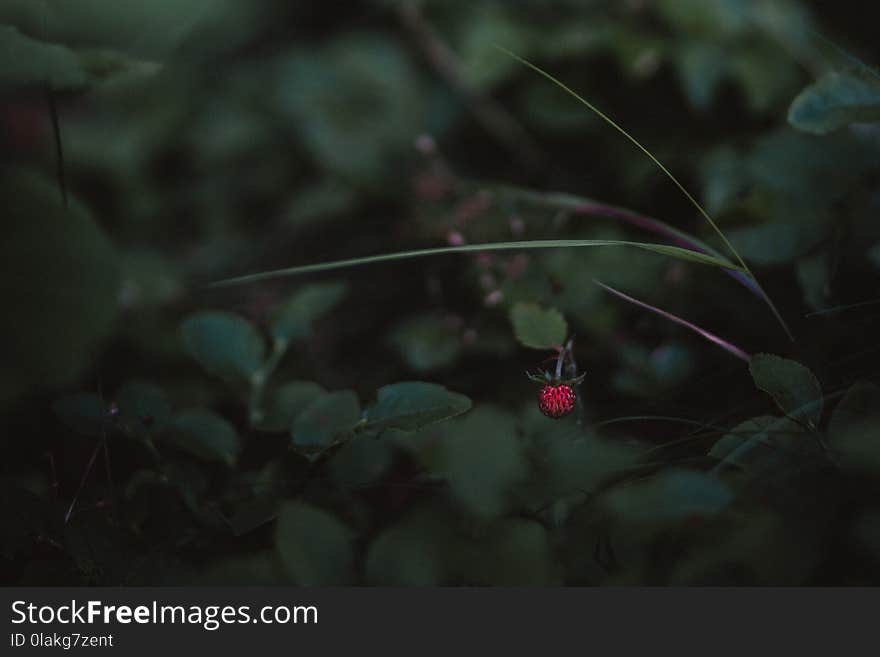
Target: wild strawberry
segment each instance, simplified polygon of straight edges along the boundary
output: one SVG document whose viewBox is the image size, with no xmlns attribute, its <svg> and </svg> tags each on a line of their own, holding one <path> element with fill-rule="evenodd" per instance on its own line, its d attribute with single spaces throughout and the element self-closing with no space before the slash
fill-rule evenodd
<svg viewBox="0 0 880 657">
<path fill-rule="evenodd" d="M 538 401 L 539 409 L 545 416 L 556 419 L 562 418 L 572 412 L 575 408 L 576 394 L 574 390 L 571 386 L 564 384 L 558 385 L 547 385 L 541 388 L 538 394 Z"/>
<path fill-rule="evenodd" d="M 565 346 L 558 348 L 558 355 L 554 358 L 556 362 L 555 374 L 548 371 L 543 371 L 538 374 L 527 373 L 528 378 L 542 385 L 537 397 L 539 410 L 547 417 L 557 419 L 567 416 L 574 410 L 577 399 L 575 387 L 581 384 L 586 374 L 577 375 L 577 367 L 573 357 L 572 339 Z M 563 364 L 568 361 L 568 370 L 570 378 L 563 379 Z"/>
</svg>

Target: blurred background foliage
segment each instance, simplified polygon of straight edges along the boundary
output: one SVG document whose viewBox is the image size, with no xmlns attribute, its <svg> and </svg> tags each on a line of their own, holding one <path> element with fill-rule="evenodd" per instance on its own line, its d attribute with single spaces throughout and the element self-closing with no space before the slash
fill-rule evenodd
<svg viewBox="0 0 880 657">
<path fill-rule="evenodd" d="M 861 3 L 793 0 L 422 0 L 291 2 L 280 0 L 1 0 L 0 16 L 0 188 L 4 205 L 2 369 L 0 373 L 0 572 L 5 582 L 23 584 L 293 583 L 298 584 L 876 584 L 880 579 L 880 361 L 880 222 L 880 84 L 875 34 Z M 659 219 L 723 252 L 719 239 L 649 159 L 552 83 L 497 50 L 497 43 L 533 61 L 597 104 L 653 151 L 704 204 L 757 275 L 797 337 L 792 343 L 759 296 L 720 270 L 639 250 L 587 248 L 484 252 L 404 261 L 222 288 L 207 285 L 226 276 L 421 247 L 553 238 L 671 242 Z M 586 376 L 577 413 L 557 422 L 540 416 L 526 371 L 541 367 L 568 333 L 576 335 L 575 355 Z M 596 279 L 718 334 L 754 356 L 748 365 L 675 323 L 605 292 Z"/>
</svg>

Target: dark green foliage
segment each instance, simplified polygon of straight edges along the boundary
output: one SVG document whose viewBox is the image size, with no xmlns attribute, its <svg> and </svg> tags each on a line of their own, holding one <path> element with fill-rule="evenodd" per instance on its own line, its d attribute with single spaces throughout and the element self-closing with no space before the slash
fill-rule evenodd
<svg viewBox="0 0 880 657">
<path fill-rule="evenodd" d="M 880 581 L 880 226 L 877 222 L 880 142 L 874 25 L 845 6 L 796 0 L 659 0 L 655 2 L 364 0 L 343 3 L 219 0 L 0 1 L 0 196 L 3 200 L 0 412 L 0 578 L 11 584 L 582 585 L 877 585 Z M 573 413 L 554 421 L 540 414 L 528 372 L 555 369 L 559 348 L 572 338 L 575 363 L 565 360 L 564 377 L 585 374 Z M 554 76 L 615 124 L 580 103 L 540 72 Z M 797 339 L 789 340 L 771 303 Z"/>
</svg>

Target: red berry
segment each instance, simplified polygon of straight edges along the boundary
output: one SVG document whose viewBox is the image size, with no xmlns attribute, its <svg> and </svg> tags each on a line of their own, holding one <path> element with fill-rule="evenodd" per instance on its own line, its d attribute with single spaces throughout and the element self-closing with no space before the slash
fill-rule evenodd
<svg viewBox="0 0 880 657">
<path fill-rule="evenodd" d="M 576 394 L 574 390 L 571 386 L 564 384 L 558 385 L 547 385 L 542 387 L 538 395 L 538 402 L 539 408 L 545 416 L 556 419 L 564 417 L 574 410 L 576 399 Z"/>
</svg>

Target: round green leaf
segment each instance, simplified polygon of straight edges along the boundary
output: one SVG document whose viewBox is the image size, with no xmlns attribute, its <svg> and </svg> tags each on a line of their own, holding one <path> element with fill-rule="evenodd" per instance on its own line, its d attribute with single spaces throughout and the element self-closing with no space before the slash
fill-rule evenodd
<svg viewBox="0 0 880 657">
<path fill-rule="evenodd" d="M 330 446 L 338 435 L 351 430 L 360 421 L 360 406 L 356 394 L 348 389 L 322 395 L 309 404 L 295 419 L 291 432 L 292 443 L 298 447 L 321 448 Z"/>
<path fill-rule="evenodd" d="M 229 313 L 217 312 L 204 312 L 190 316 L 181 324 L 180 331 L 185 350 L 208 372 L 225 378 L 250 378 L 263 364 L 265 350 L 264 341 L 254 326 L 242 318 Z"/>
<path fill-rule="evenodd" d="M 281 509 L 276 528 L 276 548 L 286 571 L 298 585 L 341 585 L 351 581 L 354 565 L 353 532 L 334 516 L 323 510 L 299 501 L 285 503 Z"/>
<path fill-rule="evenodd" d="M 821 388 L 818 381 L 808 368 L 797 362 L 774 355 L 761 353 L 752 357 L 749 366 L 752 377 L 757 387 L 772 396 L 779 408 L 787 415 L 795 419 L 802 418 L 814 425 L 818 424 L 822 411 L 823 404 Z"/>
<path fill-rule="evenodd" d="M 270 391 L 264 411 L 264 416 L 257 424 L 257 428 L 264 431 L 289 431 L 295 419 L 311 402 L 326 393 L 325 389 L 318 384 L 310 381 L 290 381 Z"/>
<path fill-rule="evenodd" d="M 309 337 L 312 332 L 312 324 L 319 317 L 333 308 L 346 295 L 346 285 L 342 283 L 324 283 L 304 286 L 285 303 L 280 306 L 274 314 L 271 326 L 272 336 L 280 340 L 289 340 Z"/>
<path fill-rule="evenodd" d="M 450 329 L 440 317 L 428 315 L 407 319 L 396 327 L 388 340 L 402 356 L 410 368 L 418 372 L 428 372 L 442 368 L 453 363 L 461 351 L 462 343 L 456 331 Z"/>
<path fill-rule="evenodd" d="M 788 120 L 791 125 L 801 130 L 816 134 L 826 134 L 854 122 L 880 122 L 880 80 L 851 73 L 831 72 L 806 88 L 793 100 L 788 113 Z"/>
<path fill-rule="evenodd" d="M 17 167 L 7 167 L 0 175 L 0 198 L 4 199 L 4 231 L 0 246 L 0 259 L 3 263 L 4 275 L 0 280 L 0 294 L 8 303 L 0 330 L 0 343 L 5 348 L 0 372 L 0 404 L 33 387 L 67 385 L 89 364 L 96 348 L 111 329 L 118 309 L 119 263 L 116 252 L 84 207 L 72 198 L 67 209 L 62 204 L 57 184 Z"/>
<path fill-rule="evenodd" d="M 536 304 L 524 303 L 517 303 L 513 308 L 510 316 L 516 338 L 524 346 L 537 349 L 548 349 L 562 344 L 567 334 L 568 328 L 565 320 L 560 312 L 552 308 L 542 308 Z"/>
<path fill-rule="evenodd" d="M 512 416 L 499 410 L 488 408 L 479 408 L 473 412 L 444 426 L 442 439 L 429 447 L 420 457 L 427 470 L 448 482 L 454 496 L 469 512 L 476 516 L 487 517 L 500 514 L 507 508 L 513 486 L 524 478 L 528 472 L 525 453 Z"/>
<path fill-rule="evenodd" d="M 464 413 L 471 408 L 472 402 L 468 397 L 448 390 L 440 385 L 422 382 L 403 382 L 382 387 L 378 390 L 376 403 L 368 409 L 366 416 L 368 429 L 382 430 L 390 428 L 406 431 L 414 431 L 426 426 Z"/>
<path fill-rule="evenodd" d="M 235 463 L 241 450 L 240 440 L 233 426 L 223 418 L 210 411 L 199 409 L 192 409 L 177 413 L 172 419 L 163 436 L 166 441 L 206 461 L 218 461 L 231 465 Z"/>
</svg>

